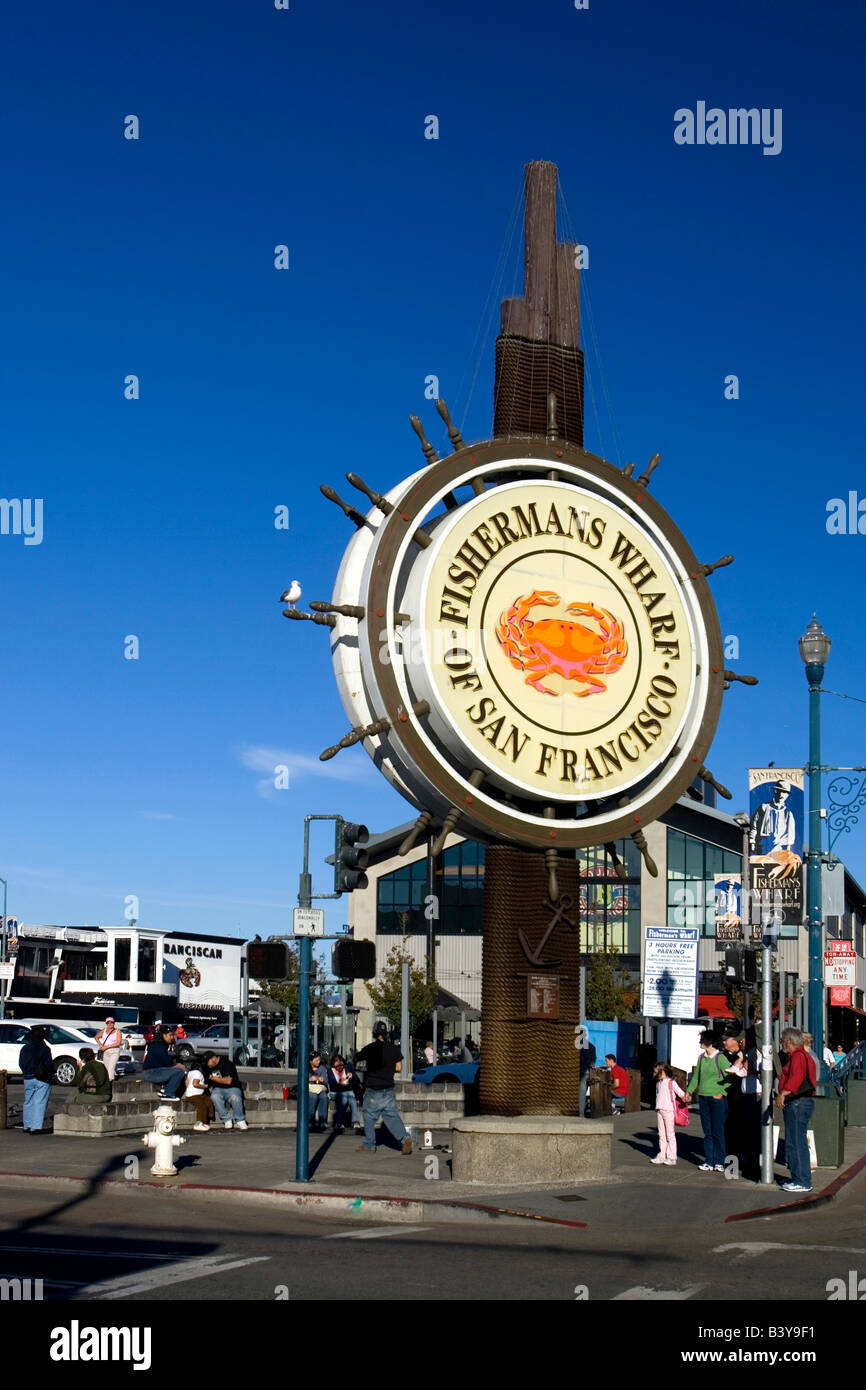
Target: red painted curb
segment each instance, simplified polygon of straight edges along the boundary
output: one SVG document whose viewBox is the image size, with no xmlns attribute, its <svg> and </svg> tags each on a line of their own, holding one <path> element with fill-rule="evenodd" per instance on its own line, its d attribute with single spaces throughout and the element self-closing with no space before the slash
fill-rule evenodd
<svg viewBox="0 0 866 1390">
<path fill-rule="evenodd" d="M 286 1197 L 306 1197 L 335 1199 L 355 1203 L 379 1202 L 393 1206 L 425 1205 L 438 1207 L 444 1211 L 455 1209 L 480 1212 L 494 1216 L 509 1216 L 577 1229 L 587 1229 L 587 1223 L 488 1204 L 417 1197 L 399 1197 L 376 1194 L 327 1192 L 314 1188 L 295 1189 L 224 1186 L 213 1184 L 181 1183 L 170 1180 L 165 1181 L 135 1180 L 135 1187 L 163 1191 L 243 1193 L 256 1193 Z M 78 1182 L 92 1186 L 116 1187 L 126 1190 L 130 1184 L 128 1180 L 110 1179 L 93 1179 L 69 1175 L 34 1173 L 0 1172 L 0 1178 L 19 1178 L 25 1181 L 31 1178 Z"/>
<path fill-rule="evenodd" d="M 745 1212 L 730 1215 L 725 1218 L 725 1223 L 790 1212 L 793 1210 L 814 1208 L 831 1202 L 845 1186 L 866 1168 L 866 1155 L 863 1155 L 819 1193 L 806 1196 L 779 1206 L 764 1207 Z"/>
</svg>

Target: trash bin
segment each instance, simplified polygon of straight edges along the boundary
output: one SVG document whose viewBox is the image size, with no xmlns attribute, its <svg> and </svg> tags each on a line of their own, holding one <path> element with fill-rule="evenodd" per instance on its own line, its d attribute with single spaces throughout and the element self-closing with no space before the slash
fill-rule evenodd
<svg viewBox="0 0 866 1390">
<path fill-rule="evenodd" d="M 813 1130 L 818 1163 L 818 1167 L 838 1167 L 842 1165 L 844 1156 L 844 1125 L 843 1100 L 835 1094 L 815 1097 L 814 1110 L 809 1127 Z"/>
<path fill-rule="evenodd" d="M 848 1078 L 847 1086 L 846 1124 L 853 1126 L 866 1126 L 866 1079 Z"/>
<path fill-rule="evenodd" d="M 610 1117 L 612 1113 L 611 1099 L 613 1091 L 612 1081 L 609 1073 L 606 1068 L 592 1068 L 590 1072 L 589 1085 L 589 1093 L 590 1111 L 592 1119 Z"/>
<path fill-rule="evenodd" d="M 631 1112 L 640 1111 L 641 1107 L 641 1072 L 635 1069 L 627 1069 L 627 1073 L 630 1079 L 631 1085 L 628 1095 L 626 1096 L 624 1108 L 625 1112 Z"/>
</svg>

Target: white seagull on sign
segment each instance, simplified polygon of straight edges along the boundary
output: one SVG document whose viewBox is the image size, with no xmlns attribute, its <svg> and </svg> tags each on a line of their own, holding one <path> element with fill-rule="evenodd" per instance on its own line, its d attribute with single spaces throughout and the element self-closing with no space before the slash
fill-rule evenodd
<svg viewBox="0 0 866 1390">
<path fill-rule="evenodd" d="M 296 604 L 302 595 L 302 590 L 299 581 L 293 580 L 290 586 L 282 595 L 280 601 L 288 603 L 289 607 L 294 608 Z"/>
</svg>

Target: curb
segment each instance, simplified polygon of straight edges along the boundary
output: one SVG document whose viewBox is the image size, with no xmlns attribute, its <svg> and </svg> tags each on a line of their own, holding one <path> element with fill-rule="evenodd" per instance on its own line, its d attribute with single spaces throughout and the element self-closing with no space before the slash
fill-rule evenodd
<svg viewBox="0 0 866 1390">
<path fill-rule="evenodd" d="M 798 1210 L 813 1209 L 832 1202 L 846 1186 L 866 1168 L 866 1155 L 863 1155 L 820 1192 L 800 1198 L 782 1205 L 757 1208 L 746 1212 L 731 1214 L 725 1218 L 725 1222 L 741 1221 L 761 1217 L 783 1214 Z"/>
<path fill-rule="evenodd" d="M 59 1175 L 0 1172 L 0 1188 L 22 1185 L 41 1190 L 61 1188 L 75 1192 L 93 1192 L 98 1189 L 109 1195 L 125 1195 L 155 1191 L 164 1194 L 197 1195 L 213 1200 L 294 1208 L 327 1215 L 410 1223 L 419 1221 L 440 1222 L 496 1220 L 504 1224 L 517 1225 L 527 1220 L 573 1229 L 585 1229 L 587 1223 L 483 1203 L 381 1196 L 350 1193 L 315 1192 L 306 1189 L 231 1187 L 204 1184 L 70 1177 Z"/>
</svg>

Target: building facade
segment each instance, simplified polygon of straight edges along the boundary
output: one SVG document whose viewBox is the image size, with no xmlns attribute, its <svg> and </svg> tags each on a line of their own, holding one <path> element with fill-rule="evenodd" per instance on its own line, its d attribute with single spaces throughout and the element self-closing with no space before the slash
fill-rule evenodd
<svg viewBox="0 0 866 1390">
<path fill-rule="evenodd" d="M 582 950 L 588 954 L 614 949 L 636 979 L 642 975 L 644 930 L 648 925 L 682 925 L 699 927 L 699 1017 L 721 1017 L 725 1011 L 725 951 L 732 943 L 716 939 L 715 877 L 742 873 L 743 831 L 732 816 L 716 808 L 711 799 L 682 798 L 644 833 L 659 875 L 652 876 L 632 840 L 617 841 L 617 851 L 626 868 L 626 879 L 619 878 L 603 848 L 577 851 L 581 866 L 580 925 Z M 402 858 L 397 853 L 411 822 L 370 838 L 367 892 L 351 894 L 349 918 L 355 938 L 376 941 L 377 973 L 381 973 L 390 950 L 404 940 L 417 965 L 425 966 L 431 937 L 435 937 L 435 975 L 438 985 L 476 1009 L 481 1009 L 482 927 L 484 895 L 485 845 L 452 834 L 439 858 L 430 865 L 424 843 Z M 845 872 L 845 914 L 825 919 L 826 936 L 853 941 L 858 958 L 851 1007 L 829 1009 L 827 1039 L 849 1047 L 866 1034 L 864 935 L 866 892 Z M 775 968 L 784 973 L 788 1020 L 804 1019 L 802 982 L 808 979 L 808 935 L 804 926 L 782 926 Z M 359 980 L 354 987 L 354 1003 L 359 1006 L 358 1039 L 365 1042 L 373 1019 L 367 988 Z"/>
<path fill-rule="evenodd" d="M 122 926 L 91 927 L 20 924 L 13 954 L 15 973 L 7 989 L 7 1015 L 21 1017 L 46 1008 L 70 1019 L 90 1017 L 113 1009 L 119 1021 L 145 1024 L 164 1019 L 177 1020 L 196 1026 L 220 1019 L 229 1009 L 241 1007 L 243 939 L 197 936 L 129 923 Z"/>
</svg>

